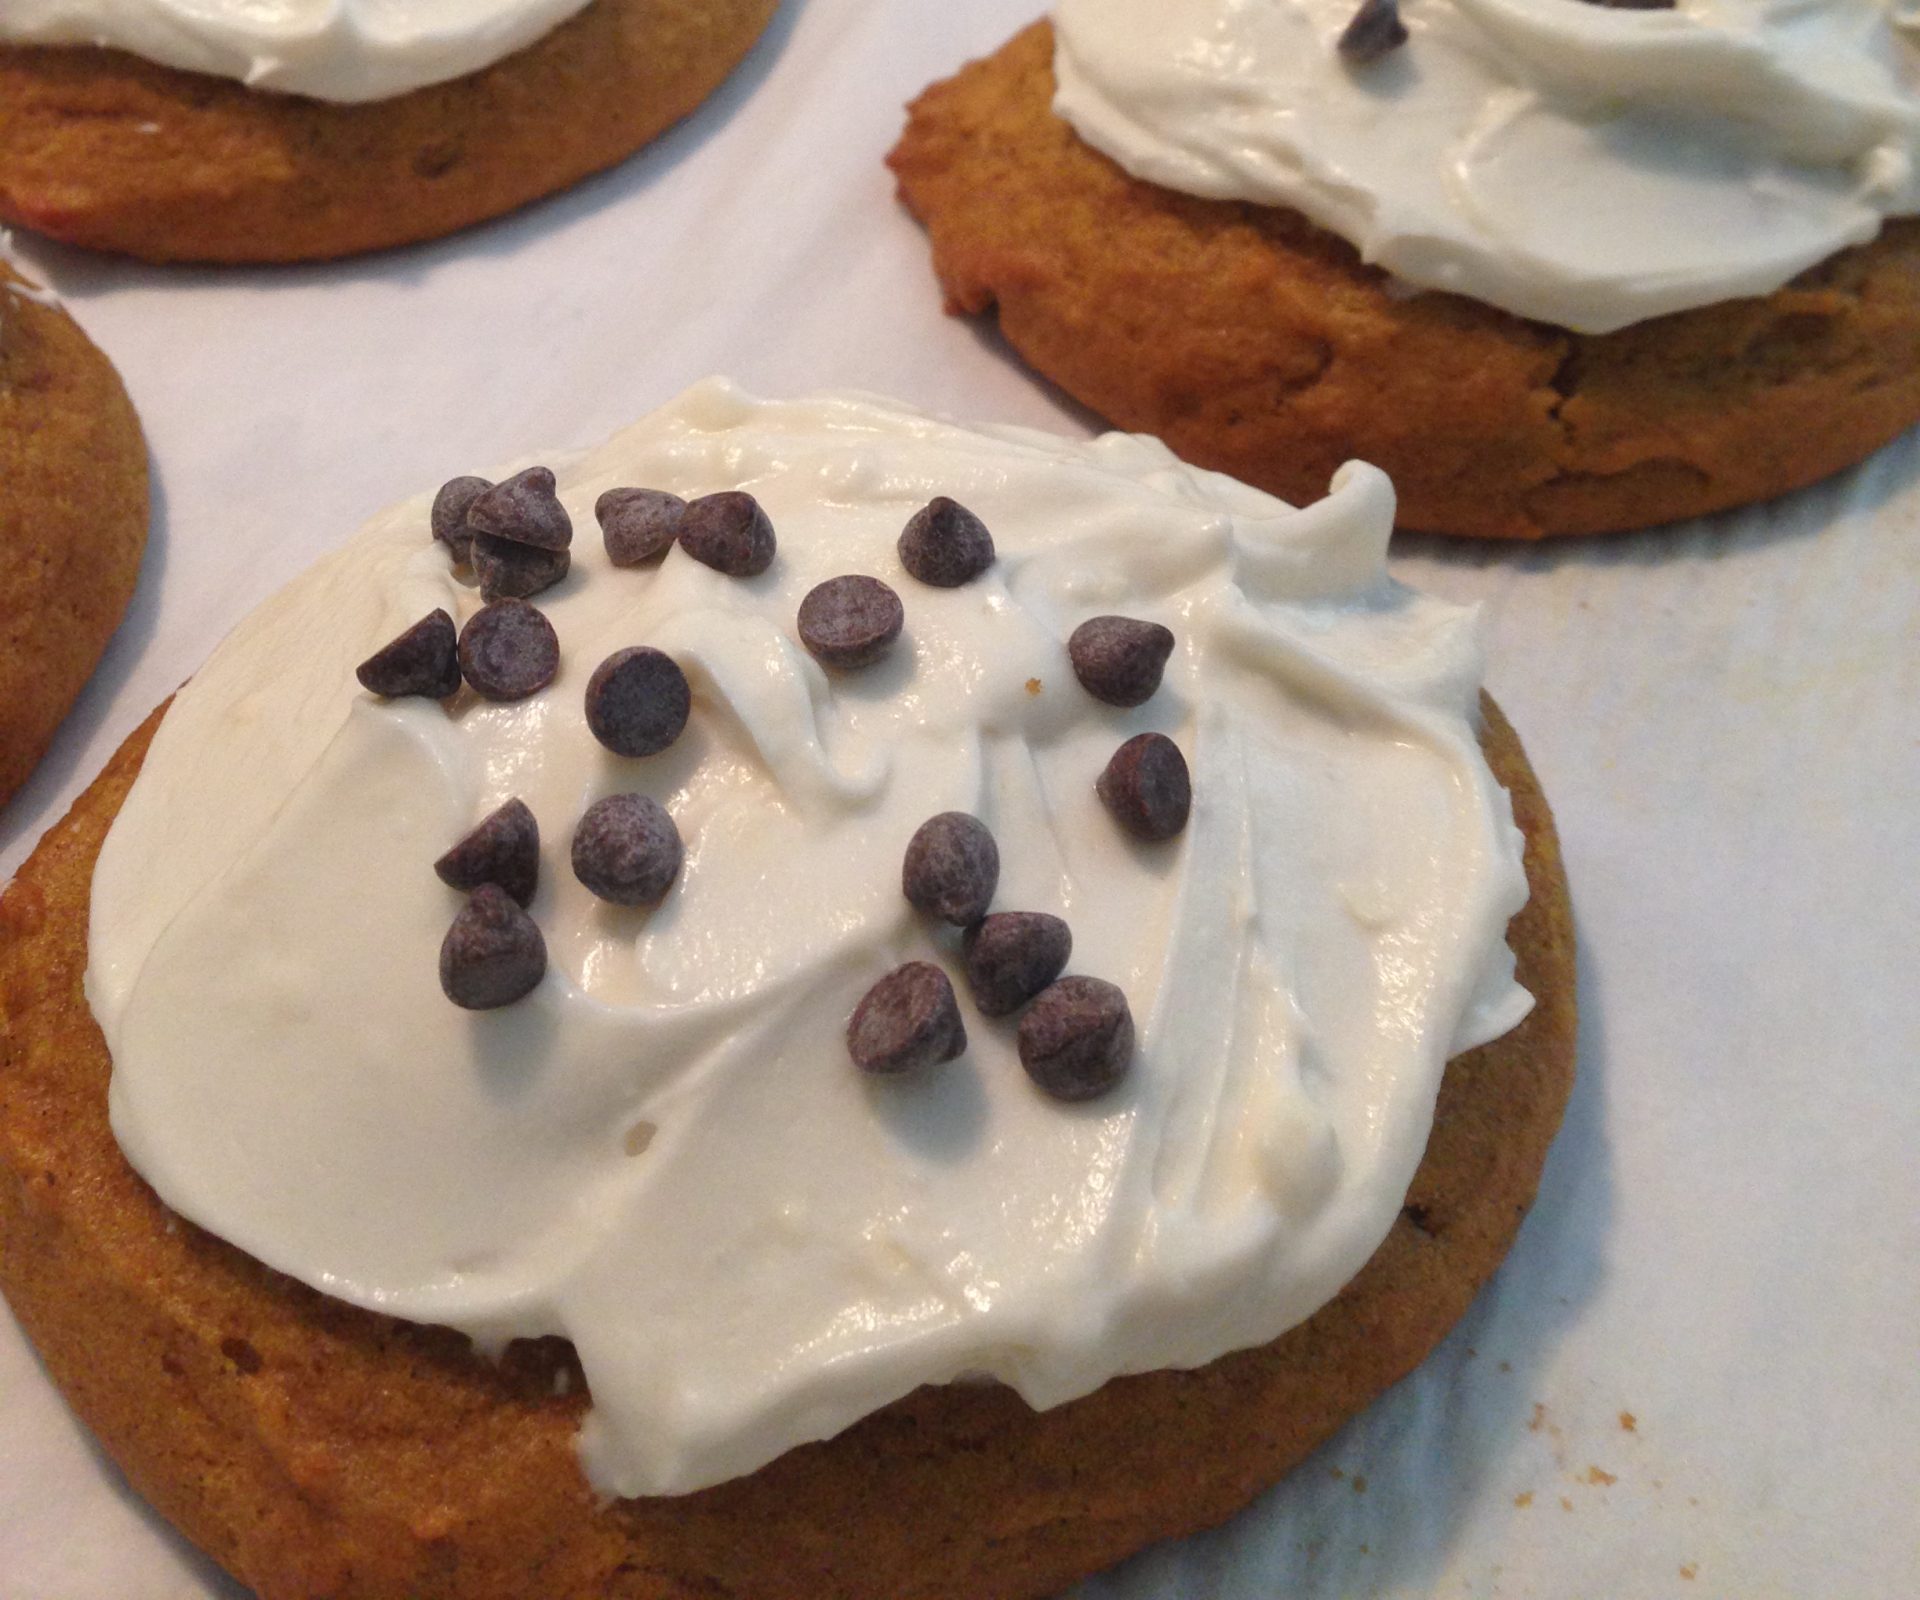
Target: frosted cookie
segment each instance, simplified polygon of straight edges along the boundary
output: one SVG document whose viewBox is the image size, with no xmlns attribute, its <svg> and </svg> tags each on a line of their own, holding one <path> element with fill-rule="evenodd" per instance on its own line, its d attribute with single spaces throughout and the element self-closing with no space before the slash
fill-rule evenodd
<svg viewBox="0 0 1920 1600">
<path fill-rule="evenodd" d="M 0 219 L 79 245 L 157 260 L 261 262 L 330 258 L 438 237 L 550 194 L 623 159 L 702 102 L 752 47 L 778 0 L 433 0 L 399 15 L 372 0 L 262 8 L 228 0 L 11 0 L 0 16 Z"/>
<path fill-rule="evenodd" d="M 1020 430 L 971 430 L 856 397 L 765 403 L 710 384 L 476 517 L 484 478 L 396 508 L 262 609 L 122 751 L 1 899 L 0 983 L 11 1017 L 0 1060 L 0 1279 L 56 1380 L 147 1497 L 259 1593 L 350 1597 L 1035 1596 L 1233 1511 L 1422 1358 L 1499 1263 L 1531 1198 L 1572 1077 L 1572 929 L 1549 813 L 1510 729 L 1479 696 L 1471 616 L 1385 578 L 1392 491 L 1361 465 L 1301 512 L 1118 434 L 1083 446 Z M 1097 783 L 1118 748 L 1145 735 L 1179 748 L 1192 794 L 1180 827 L 1149 843 L 1123 828 Z M 553 677 L 517 699 L 482 698 L 466 660 L 475 627 L 532 608 L 559 642 Z M 467 537 L 567 543 L 570 571 L 530 596 L 483 601 L 457 554 Z M 1159 674 L 1109 625 L 1096 647 L 1072 639 L 1106 616 L 1171 632 Z M 805 640 L 826 619 L 887 643 L 823 664 Z M 637 900 L 606 872 L 656 864 Z M 634 563 L 636 520 L 672 535 Z M 445 694 L 446 633 L 466 687 Z"/>
<path fill-rule="evenodd" d="M 27 283 L 0 254 L 0 803 L 25 781 L 97 664 L 133 593 L 147 533 L 149 512 L 146 450 L 136 415 L 113 367 L 47 292 Z"/>
<path fill-rule="evenodd" d="M 1341 52 L 1356 9 L 1345 0 L 1229 6 L 1222 0 L 1064 0 L 1052 17 L 918 98 L 891 159 L 905 202 L 925 222 L 950 309 L 997 312 L 1009 340 L 1036 368 L 1108 419 L 1162 436 L 1185 457 L 1298 500 L 1318 495 L 1340 462 L 1359 455 L 1391 473 L 1410 529 L 1509 538 L 1630 529 L 1778 495 L 1855 462 L 1920 419 L 1920 111 L 1913 46 L 1884 0 L 1621 9 L 1566 0 L 1426 0 L 1405 10 L 1399 45 Z"/>
</svg>

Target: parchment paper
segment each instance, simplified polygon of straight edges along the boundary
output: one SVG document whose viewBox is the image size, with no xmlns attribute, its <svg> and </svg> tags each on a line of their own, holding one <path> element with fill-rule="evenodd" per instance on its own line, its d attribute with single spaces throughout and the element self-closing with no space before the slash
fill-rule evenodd
<svg viewBox="0 0 1920 1600">
<path fill-rule="evenodd" d="M 1520 730 L 1559 813 L 1583 943 L 1581 1078 L 1535 1210 L 1502 1274 L 1439 1353 L 1282 1486 L 1219 1532 L 1154 1551 L 1084 1589 L 1097 1600 L 1729 1596 L 1911 1600 L 1920 1587 L 1920 1242 L 1920 438 L 1910 438 L 1858 470 L 1771 508 L 1643 536 L 1527 550 L 1402 540 L 1401 577 L 1487 608 L 1490 686 Z M 162 271 L 19 241 L 122 370 L 150 433 L 159 493 L 152 543 L 133 612 L 41 771 L 0 817 L 0 872 L 13 868 L 127 733 L 247 609 L 385 504 L 460 471 L 600 437 L 714 370 L 769 394 L 859 385 L 958 415 L 1087 431 L 1092 421 L 1028 375 L 990 332 L 942 316 L 924 245 L 881 164 L 908 96 L 1028 22 L 1039 0 L 788 0 L 767 39 L 717 99 L 637 159 L 563 197 L 451 241 L 327 268 Z M 7 1600 L 204 1600 L 238 1593 L 134 1498 L 67 1413 L 8 1318 L 0 1315 L 0 1596 Z"/>
</svg>

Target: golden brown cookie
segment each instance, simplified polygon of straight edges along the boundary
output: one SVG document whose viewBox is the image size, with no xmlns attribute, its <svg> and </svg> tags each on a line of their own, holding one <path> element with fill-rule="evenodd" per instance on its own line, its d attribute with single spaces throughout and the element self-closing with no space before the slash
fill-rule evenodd
<svg viewBox="0 0 1920 1600">
<path fill-rule="evenodd" d="M 393 1321 L 323 1298 L 171 1215 L 123 1161 L 106 1123 L 107 1053 L 82 994 L 89 884 L 98 847 L 137 771 L 160 713 L 135 733 L 0 898 L 0 1286 L 68 1398 L 143 1495 L 266 1600 L 855 1600 L 988 1600 L 1047 1595 L 1156 1539 L 1189 1532 L 1227 1517 L 1422 1359 L 1504 1256 L 1531 1198 L 1572 1081 L 1575 1031 L 1573 932 L 1551 816 L 1512 731 L 1488 703 L 1487 747 L 1525 833 L 1532 899 L 1510 928 L 1521 977 L 1539 1003 L 1518 1030 L 1448 1066 L 1432 1138 L 1401 1218 L 1370 1263 L 1332 1304 L 1275 1343 L 1190 1371 L 1122 1378 L 1079 1402 L 1036 1414 L 1008 1390 L 982 1384 L 921 1389 L 827 1442 L 798 1448 L 752 1475 L 687 1497 L 597 1504 L 576 1463 L 573 1432 L 586 1403 L 568 1348 L 556 1340 L 515 1346 L 499 1368 L 476 1356 L 458 1334 Z"/>
<path fill-rule="evenodd" d="M 29 287 L 0 260 L 0 804 L 6 801 L 38 763 L 58 725 L 92 673 L 133 593 L 149 521 L 147 457 L 138 419 L 113 367 L 62 309 L 18 291 Z"/>
<path fill-rule="evenodd" d="M 1193 198 L 1130 177 L 1053 115 L 1052 33 L 1043 22 L 919 97 L 890 159 L 906 203 L 927 226 L 949 309 L 970 314 L 996 305 L 1005 336 L 1039 371 L 1116 425 L 1159 435 L 1182 455 L 1303 504 L 1319 498 L 1341 462 L 1357 456 L 1386 469 L 1398 488 L 1403 528 L 1511 539 L 1632 529 L 1777 496 L 1858 461 L 1920 419 L 1920 220 L 1891 222 L 1873 243 L 1835 255 L 1771 296 L 1730 301 L 1593 336 L 1532 322 L 1448 293 L 1391 294 L 1386 274 L 1361 264 L 1353 248 L 1289 210 Z"/>
<path fill-rule="evenodd" d="M 249 89 L 236 82 L 156 65 L 122 52 L 87 48 L 0 47 L 0 219 L 82 246 L 158 260 L 253 262 L 323 259 L 438 237 L 548 195 L 626 157 L 696 107 L 748 52 L 773 13 L 778 0 L 594 0 L 587 9 L 522 51 L 474 74 L 383 101 L 346 105 Z"/>
</svg>

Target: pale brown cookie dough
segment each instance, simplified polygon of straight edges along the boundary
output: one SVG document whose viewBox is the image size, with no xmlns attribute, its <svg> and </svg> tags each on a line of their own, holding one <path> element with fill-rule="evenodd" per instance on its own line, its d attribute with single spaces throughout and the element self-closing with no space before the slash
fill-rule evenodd
<svg viewBox="0 0 1920 1600">
<path fill-rule="evenodd" d="M 149 521 L 146 450 L 134 410 L 111 364 L 66 315 L 0 261 L 0 804 L 26 780 L 98 662 L 133 593 Z"/>
<path fill-rule="evenodd" d="M 1512 731 L 1489 703 L 1485 745 L 1526 835 L 1531 900 L 1510 927 L 1520 977 L 1539 1003 L 1517 1030 L 1448 1066 L 1431 1141 L 1401 1217 L 1370 1263 L 1333 1303 L 1280 1340 L 1191 1371 L 1121 1378 L 1081 1401 L 1036 1414 L 1010 1391 L 984 1384 L 921 1389 L 827 1442 L 797 1448 L 754 1474 L 687 1497 L 598 1504 L 575 1461 L 574 1432 L 587 1403 L 569 1351 L 556 1340 L 515 1347 L 501 1368 L 475 1356 L 460 1335 L 393 1321 L 325 1299 L 171 1215 L 123 1161 L 106 1123 L 108 1057 L 81 990 L 94 856 L 137 771 L 159 713 L 128 741 L 0 900 L 0 1284 L 63 1392 L 143 1495 L 266 1600 L 756 1600 L 988 1600 L 1046 1596 L 1156 1540 L 1226 1518 L 1424 1357 L 1500 1263 L 1530 1202 L 1572 1081 L 1575 1032 L 1573 930 L 1551 816 Z"/>
<path fill-rule="evenodd" d="M 699 105 L 747 53 L 770 19 L 778 0 L 598 0 L 536 43 L 480 72 L 390 99 L 350 105 L 249 89 L 237 82 L 158 66 L 122 52 L 87 48 L 0 47 L 0 219 L 71 243 L 161 261 L 271 262 L 329 258 L 439 237 L 549 194 L 626 157 Z"/>
<path fill-rule="evenodd" d="M 1289 210 L 1193 198 L 1130 177 L 1053 115 L 1052 32 L 1042 22 L 918 98 L 890 162 L 907 205 L 926 224 L 949 309 L 973 314 L 995 306 L 1006 337 L 1037 369 L 1115 425 L 1159 435 L 1183 456 L 1304 504 L 1320 497 L 1341 462 L 1358 456 L 1387 470 L 1399 491 L 1401 527 L 1506 539 L 1627 530 L 1774 497 L 1855 463 L 1920 419 L 1920 220 L 1893 221 L 1872 244 L 1840 253 L 1770 296 L 1727 302 L 1594 336 L 1528 321 L 1454 294 L 1399 292 L 1346 244 Z"/>
</svg>

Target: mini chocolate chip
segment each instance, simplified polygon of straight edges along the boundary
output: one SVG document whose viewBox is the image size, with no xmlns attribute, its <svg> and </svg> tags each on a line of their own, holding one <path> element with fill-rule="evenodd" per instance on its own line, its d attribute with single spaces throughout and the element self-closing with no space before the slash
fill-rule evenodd
<svg viewBox="0 0 1920 1600">
<path fill-rule="evenodd" d="M 1107 1092 L 1123 1077 L 1134 1051 L 1135 1029 L 1124 993 L 1112 984 L 1090 976 L 1063 977 L 1041 992 L 1020 1023 L 1017 1039 L 1021 1062 L 1031 1079 L 1048 1094 L 1063 1101 L 1081 1101 Z"/>
<path fill-rule="evenodd" d="M 596 500 L 595 511 L 609 560 L 617 567 L 633 567 L 665 553 L 675 541 L 686 502 L 679 497 L 663 491 L 634 487 L 618 487 L 605 492 Z"/>
<path fill-rule="evenodd" d="M 928 819 L 916 831 L 908 845 L 903 862 L 902 885 L 905 896 L 917 908 L 958 926 L 967 927 L 984 917 L 998 882 L 999 858 L 996 842 L 984 823 L 967 813 L 945 812 Z"/>
<path fill-rule="evenodd" d="M 537 887 L 539 868 L 539 829 L 533 813 L 520 798 L 512 798 L 493 811 L 434 863 L 434 871 L 443 882 L 454 889 L 470 891 L 487 882 L 503 888 L 522 908 L 529 904 Z"/>
<path fill-rule="evenodd" d="M 895 1075 L 949 1061 L 966 1049 L 967 1037 L 953 988 L 945 972 L 934 964 L 915 961 L 900 966 L 872 986 L 853 1011 L 846 1033 L 850 1056 L 861 1070 L 879 1075 Z"/>
<path fill-rule="evenodd" d="M 928 585 L 946 588 L 961 586 L 983 573 L 995 560 L 994 542 L 987 528 L 969 509 L 942 495 L 914 514 L 905 525 L 897 546 L 900 560 L 911 576 Z"/>
<path fill-rule="evenodd" d="M 551 551 L 476 532 L 471 539 L 470 557 L 484 599 L 528 598 L 552 586 L 566 576 L 570 568 L 570 552 L 564 549 Z"/>
<path fill-rule="evenodd" d="M 467 510 L 467 525 L 476 532 L 549 551 L 565 550 L 572 542 L 572 521 L 557 497 L 555 475 L 543 465 L 528 468 L 486 490 L 474 499 Z"/>
<path fill-rule="evenodd" d="M 1074 630 L 1068 645 L 1070 660 L 1081 685 L 1098 700 L 1119 707 L 1136 707 L 1151 698 L 1161 683 L 1164 668 L 1175 644 L 1174 634 L 1162 625 L 1113 615 L 1090 618 Z"/>
<path fill-rule="evenodd" d="M 605 796 L 586 810 L 572 838 L 571 857 L 575 877 L 598 897 L 625 906 L 652 906 L 664 898 L 683 862 L 683 845 L 671 816 L 652 798 L 632 792 Z"/>
<path fill-rule="evenodd" d="M 825 665 L 841 669 L 854 669 L 871 665 L 886 654 L 902 631 L 904 615 L 900 600 L 892 588 L 871 576 L 849 575 L 826 580 L 808 593 L 798 610 L 798 632 L 804 646 Z"/>
<path fill-rule="evenodd" d="M 486 605 L 469 619 L 459 636 L 459 665 L 468 683 L 485 699 L 510 702 L 528 697 L 551 684 L 559 665 L 558 639 L 551 624 L 541 612 L 521 598 L 505 598 Z"/>
<path fill-rule="evenodd" d="M 585 705 L 587 724 L 598 741 L 617 754 L 630 757 L 646 757 L 668 748 L 685 728 L 690 712 L 690 688 L 683 672 L 670 656 L 652 647 L 638 646 L 617 651 L 598 666 L 586 686 Z"/>
<path fill-rule="evenodd" d="M 1191 785 L 1187 764 L 1175 742 L 1160 733 L 1145 733 L 1130 739 L 1119 747 L 1096 783 L 1096 792 L 1119 823 L 1130 833 L 1145 841 L 1161 841 L 1178 834 L 1187 823 L 1191 805 Z"/>
<path fill-rule="evenodd" d="M 963 944 L 966 975 L 978 1009 L 987 1016 L 1009 1015 L 1052 983 L 1062 973 L 1072 950 L 1071 930 L 1063 919 L 1045 913 L 1009 912 L 991 914 L 967 932 Z"/>
<path fill-rule="evenodd" d="M 433 538 L 448 545 L 455 564 L 463 564 L 468 560 L 472 530 L 466 526 L 466 515 L 474 500 L 493 486 L 490 481 L 478 476 L 460 476 L 447 481 L 436 494 L 430 513 L 430 525 Z"/>
<path fill-rule="evenodd" d="M 1407 42 L 1409 34 L 1399 15 L 1397 0 L 1364 0 L 1338 39 L 1336 48 L 1341 56 L 1353 65 L 1367 65 L 1384 57 Z"/>
<path fill-rule="evenodd" d="M 490 882 L 476 888 L 449 928 L 440 951 L 439 970 L 442 989 L 453 1003 L 468 1010 L 488 1010 L 511 1004 L 533 991 L 545 974 L 547 962 L 545 942 L 537 925 L 503 888 Z"/>
<path fill-rule="evenodd" d="M 694 499 L 681 515 L 677 537 L 682 548 L 692 557 L 728 576 L 745 578 L 761 574 L 771 565 L 776 549 L 775 531 L 764 510 L 752 495 L 743 491 L 726 491 Z"/>
<path fill-rule="evenodd" d="M 357 667 L 356 676 L 364 688 L 383 697 L 418 696 L 442 698 L 457 692 L 461 678 L 456 652 L 457 635 L 452 618 L 444 609 L 436 609 L 411 626 Z"/>
</svg>

